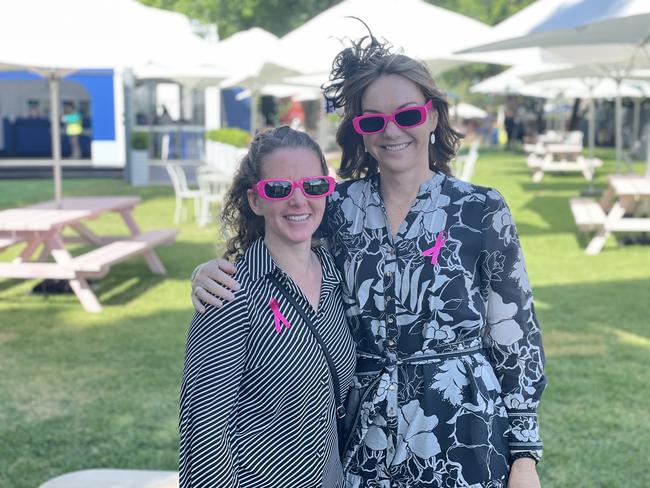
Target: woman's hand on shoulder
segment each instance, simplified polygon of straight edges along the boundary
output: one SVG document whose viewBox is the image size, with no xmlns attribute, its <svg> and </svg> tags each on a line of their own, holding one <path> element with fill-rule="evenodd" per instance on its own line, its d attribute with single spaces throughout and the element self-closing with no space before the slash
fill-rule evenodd
<svg viewBox="0 0 650 488">
<path fill-rule="evenodd" d="M 195 272 L 191 284 L 192 290 L 191 297 L 192 303 L 197 312 L 204 313 L 206 304 L 212 305 L 218 308 L 223 306 L 224 301 L 231 301 L 235 298 L 232 290 L 239 291 L 239 284 L 232 276 L 236 271 L 235 266 L 228 261 L 222 258 L 212 260 L 201 264 Z"/>
<path fill-rule="evenodd" d="M 540 488 L 540 482 L 537 474 L 535 461 L 533 459 L 525 458 L 521 458 L 515 460 L 511 468 L 507 488 Z"/>
</svg>

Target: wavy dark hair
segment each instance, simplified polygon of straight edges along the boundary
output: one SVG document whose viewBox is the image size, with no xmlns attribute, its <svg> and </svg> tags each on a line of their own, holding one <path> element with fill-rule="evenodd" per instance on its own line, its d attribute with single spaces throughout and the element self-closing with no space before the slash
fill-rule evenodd
<svg viewBox="0 0 650 488">
<path fill-rule="evenodd" d="M 462 135 L 451 127 L 449 116 L 449 105 L 443 93 L 437 86 L 428 69 L 424 64 L 405 55 L 391 53 L 392 47 L 387 41 L 380 41 L 369 33 L 340 52 L 334 59 L 329 79 L 322 87 L 326 99 L 336 108 L 343 108 L 343 117 L 337 130 L 336 139 L 342 150 L 342 157 L 339 173 L 342 178 L 357 178 L 378 173 L 378 163 L 374 157 L 365 151 L 363 137 L 355 132 L 352 122 L 353 118 L 362 113 L 362 97 L 367 87 L 381 76 L 395 74 L 410 80 L 418 86 L 427 100 L 432 100 L 432 106 L 438 113 L 438 122 L 435 131 L 436 143 L 429 146 L 429 168 L 450 176 L 451 172 L 448 162 L 456 155 Z"/>
<path fill-rule="evenodd" d="M 306 133 L 292 129 L 286 125 L 257 133 L 251 144 L 248 152 L 240 162 L 231 186 L 226 196 L 223 211 L 221 216 L 222 226 L 232 237 L 228 239 L 224 256 L 227 260 L 231 256 L 240 257 L 257 238 L 264 236 L 264 218 L 259 216 L 254 213 L 248 201 L 247 193 L 261 178 L 261 171 L 265 158 L 278 149 L 285 148 L 305 148 L 313 151 L 320 161 L 323 174 L 327 174 L 327 165 L 320 146 Z"/>
</svg>

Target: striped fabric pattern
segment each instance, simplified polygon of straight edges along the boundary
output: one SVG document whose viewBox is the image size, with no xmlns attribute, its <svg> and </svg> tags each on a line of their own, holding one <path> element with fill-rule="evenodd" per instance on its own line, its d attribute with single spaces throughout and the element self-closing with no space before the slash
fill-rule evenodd
<svg viewBox="0 0 650 488">
<path fill-rule="evenodd" d="M 355 366 L 354 346 L 344 315 L 340 292 L 340 277 L 329 254 L 321 249 L 316 249 L 322 268 L 322 281 L 318 313 L 314 311 L 298 287 L 274 262 L 263 241 L 259 238 L 238 262 L 236 278 L 241 285 L 233 300 L 220 309 L 211 307 L 203 314 L 195 314 L 189 329 L 181 394 L 180 431 L 180 487 L 297 488 L 335 488 L 343 485 L 343 474 L 338 449 L 333 386 L 329 368 L 320 347 L 298 313 L 267 278 L 271 273 L 278 278 L 312 320 L 332 355 L 343 394 L 347 393 Z M 277 332 L 269 302 L 274 298 L 278 301 L 279 309 L 292 326 Z"/>
</svg>

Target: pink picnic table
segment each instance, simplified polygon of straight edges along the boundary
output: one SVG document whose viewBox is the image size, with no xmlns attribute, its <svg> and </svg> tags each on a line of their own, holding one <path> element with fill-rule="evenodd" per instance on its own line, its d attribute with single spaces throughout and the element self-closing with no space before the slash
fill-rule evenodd
<svg viewBox="0 0 650 488">
<path fill-rule="evenodd" d="M 597 231 L 586 248 L 586 253 L 590 255 L 598 254 L 602 250 L 609 235 L 613 233 L 635 233 L 650 232 L 650 217 L 646 216 L 650 207 L 650 178 L 634 175 L 611 175 L 608 179 L 608 187 L 599 202 L 592 199 L 578 198 L 571 199 L 571 208 L 578 226 L 582 231 Z"/>
<path fill-rule="evenodd" d="M 88 284 L 87 279 L 103 277 L 109 272 L 111 265 L 137 255 L 143 255 L 154 274 L 165 274 L 166 270 L 153 249 L 158 245 L 173 242 L 178 232 L 176 229 L 162 229 L 143 233 L 133 218 L 132 213 L 141 198 L 133 196 L 118 197 L 80 197 L 63 199 L 58 207 L 53 200 L 19 208 L 0 211 L 0 250 L 16 245 L 25 244 L 19 256 L 9 262 L 0 262 L 0 277 L 24 279 L 66 279 L 84 308 L 90 312 L 101 312 L 101 305 Z M 129 233 L 122 236 L 99 236 L 86 226 L 86 222 L 108 213 L 119 213 Z M 98 247 L 82 255 L 72 256 L 63 243 L 70 240 L 87 242 Z M 64 228 L 71 228 L 78 234 L 77 238 L 70 239 L 62 237 Z M 47 261 L 50 256 L 54 262 Z"/>
</svg>

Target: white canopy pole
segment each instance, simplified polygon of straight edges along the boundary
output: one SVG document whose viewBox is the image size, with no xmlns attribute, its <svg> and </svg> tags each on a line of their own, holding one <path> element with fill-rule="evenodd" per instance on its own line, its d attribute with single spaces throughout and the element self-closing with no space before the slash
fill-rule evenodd
<svg viewBox="0 0 650 488">
<path fill-rule="evenodd" d="M 620 173 L 622 154 L 622 107 L 620 91 L 621 82 L 621 78 L 618 77 L 615 79 L 616 83 L 615 116 L 615 134 L 616 156 L 616 173 Z"/>
<path fill-rule="evenodd" d="M 649 125 L 646 131 L 646 177 L 650 179 L 650 125 Z"/>
<path fill-rule="evenodd" d="M 250 132 L 253 137 L 257 128 L 256 125 L 256 108 L 259 95 L 259 91 L 256 85 L 255 87 L 251 88 L 250 93 Z"/>
<path fill-rule="evenodd" d="M 640 140 L 640 125 L 641 99 L 636 97 L 633 101 L 634 105 L 633 120 L 633 139 L 632 143 L 636 145 L 636 142 Z"/>
<path fill-rule="evenodd" d="M 595 131 L 596 119 L 595 115 L 596 113 L 595 104 L 596 102 L 593 96 L 593 87 L 590 86 L 590 98 L 589 121 L 588 137 L 589 139 L 589 157 L 590 159 L 594 158 L 595 138 Z"/>
<path fill-rule="evenodd" d="M 50 110 L 51 135 L 52 143 L 52 155 L 54 183 L 54 196 L 57 207 L 61 208 L 62 192 L 62 179 L 61 156 L 60 115 L 59 111 L 60 99 L 59 88 L 60 80 L 57 74 L 53 73 L 49 75 L 50 101 L 51 105 Z"/>
</svg>

